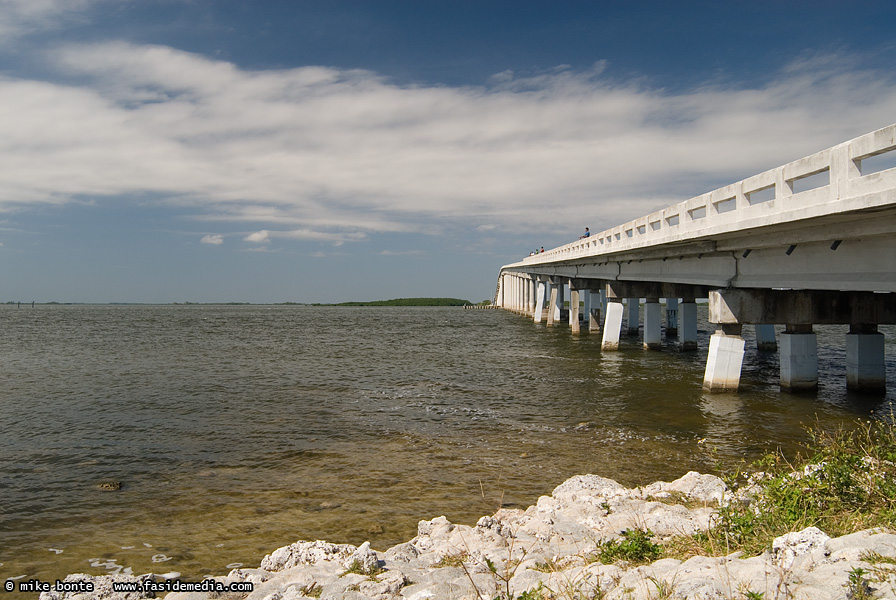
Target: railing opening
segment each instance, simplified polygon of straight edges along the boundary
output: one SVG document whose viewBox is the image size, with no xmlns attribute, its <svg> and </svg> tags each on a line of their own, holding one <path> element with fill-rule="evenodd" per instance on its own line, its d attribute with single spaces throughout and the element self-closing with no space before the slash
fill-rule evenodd
<svg viewBox="0 0 896 600">
<path fill-rule="evenodd" d="M 627 229 L 625 232 L 626 236 L 630 238 L 633 237 L 633 229 Z"/>
<path fill-rule="evenodd" d="M 652 230 L 655 231 L 659 230 L 661 227 L 661 221 L 654 221 L 649 224 Z"/>
<path fill-rule="evenodd" d="M 698 220 L 706 217 L 706 209 L 705 205 L 700 207 L 688 210 L 688 214 L 691 220 Z"/>
<path fill-rule="evenodd" d="M 893 168 L 896 168 L 896 148 L 877 154 L 861 158 L 862 159 L 856 161 L 862 176 L 871 174 Z"/>
<path fill-rule="evenodd" d="M 736 197 L 732 197 L 713 203 L 715 210 L 716 214 L 720 214 L 732 211 L 736 209 Z"/>
<path fill-rule="evenodd" d="M 646 227 L 645 225 L 641 225 L 637 227 L 637 231 L 639 235 L 642 235 L 646 233 Z"/>
<path fill-rule="evenodd" d="M 752 191 L 746 193 L 745 195 L 749 205 L 751 205 L 763 203 L 775 199 L 775 187 L 773 183 L 772 185 Z"/>
<path fill-rule="evenodd" d="M 797 178 L 788 181 L 794 194 L 826 186 L 830 184 L 830 172 L 828 168 L 824 170 Z"/>
<path fill-rule="evenodd" d="M 669 217 L 668 218 L 667 216 L 666 221 L 669 226 L 675 226 L 679 225 L 679 215 L 674 215 Z"/>
</svg>

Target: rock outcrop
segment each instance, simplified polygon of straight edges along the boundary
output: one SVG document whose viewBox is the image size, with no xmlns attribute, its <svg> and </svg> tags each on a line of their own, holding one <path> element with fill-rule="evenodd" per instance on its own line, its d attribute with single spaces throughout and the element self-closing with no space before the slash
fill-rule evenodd
<svg viewBox="0 0 896 600">
<path fill-rule="evenodd" d="M 583 598 L 632 599 L 680 598 L 685 599 L 802 598 L 817 600 L 857 597 L 896 598 L 896 535 L 880 530 L 863 531 L 833 539 L 814 527 L 782 536 L 761 556 L 695 557 L 685 561 L 667 558 L 645 565 L 603 564 L 595 558 L 604 543 L 621 537 L 626 530 L 650 531 L 658 542 L 708 529 L 719 503 L 727 501 L 727 489 L 719 478 L 692 472 L 677 480 L 631 489 L 595 474 L 572 477 L 525 511 L 502 509 L 471 526 L 455 524 L 444 517 L 419 522 L 417 536 L 384 552 L 373 551 L 367 541 L 359 547 L 316 541 L 300 541 L 272 552 L 262 560 L 259 569 L 238 569 L 215 579 L 218 589 L 210 591 L 171 591 L 166 600 L 303 600 L 310 597 L 325 600 L 445 600 Z M 101 595 L 51 592 L 41 594 L 41 600 L 79 600 L 89 598 L 128 600 L 165 595 L 118 595 L 119 591 Z M 103 577 L 94 577 L 98 589 L 112 589 Z"/>
</svg>

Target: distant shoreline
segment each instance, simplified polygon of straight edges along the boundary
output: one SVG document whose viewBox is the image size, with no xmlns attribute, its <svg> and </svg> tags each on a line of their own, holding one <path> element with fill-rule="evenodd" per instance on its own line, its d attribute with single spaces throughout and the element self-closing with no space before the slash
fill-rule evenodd
<svg viewBox="0 0 896 600">
<path fill-rule="evenodd" d="M 6 301 L 4 305 L 17 307 L 26 306 L 319 306 L 352 307 L 375 306 L 431 307 L 440 306 L 463 306 L 490 303 L 487 301 L 474 303 L 467 300 L 455 298 L 396 298 L 398 299 L 367 301 L 353 301 L 337 303 L 318 303 L 286 302 L 261 303 L 243 302 L 180 302 L 158 303 L 126 302 L 32 302 Z"/>
</svg>

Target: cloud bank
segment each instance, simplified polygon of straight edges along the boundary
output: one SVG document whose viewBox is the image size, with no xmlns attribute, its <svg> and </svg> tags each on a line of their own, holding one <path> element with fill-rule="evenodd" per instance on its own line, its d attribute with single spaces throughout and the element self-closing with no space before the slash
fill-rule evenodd
<svg viewBox="0 0 896 600">
<path fill-rule="evenodd" d="M 796 60 L 759 87 L 708 85 L 673 94 L 640 81 L 615 81 L 604 76 L 601 63 L 586 73 L 560 68 L 536 75 L 499 74 L 485 87 L 399 85 L 371 72 L 314 67 L 255 71 L 166 47 L 115 43 L 63 46 L 48 51 L 47 60 L 60 76 L 52 81 L 0 78 L 0 114 L 5 115 L 0 145 L 0 211 L 76 201 L 122 202 L 141 194 L 187 209 L 197 219 L 241 224 L 244 243 L 264 244 L 277 237 L 341 242 L 360 240 L 375 232 L 440 232 L 443 226 L 460 224 L 486 233 L 498 226 L 503 232 L 577 226 L 584 218 L 598 230 L 821 149 L 892 122 L 896 96 L 894 74 L 865 71 L 840 56 Z M 221 236 L 205 236 L 203 243 L 221 244 Z"/>
</svg>

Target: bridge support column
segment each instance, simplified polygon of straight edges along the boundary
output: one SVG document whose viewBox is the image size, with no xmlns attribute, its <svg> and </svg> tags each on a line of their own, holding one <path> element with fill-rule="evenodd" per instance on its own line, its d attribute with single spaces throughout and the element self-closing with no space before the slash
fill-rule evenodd
<svg viewBox="0 0 896 600">
<path fill-rule="evenodd" d="M 519 296 L 518 277 L 515 275 L 511 275 L 510 280 L 509 293 L 510 291 L 510 310 L 513 312 L 518 312 L 518 294 Z"/>
<path fill-rule="evenodd" d="M 666 298 L 666 315 L 667 319 L 666 336 L 667 338 L 676 337 L 678 336 L 678 311 L 679 302 L 678 298 Z"/>
<path fill-rule="evenodd" d="M 591 322 L 590 324 L 590 316 L 592 308 L 592 294 L 590 290 L 586 289 L 587 290 L 583 290 L 582 296 L 583 304 L 583 325 L 587 327 L 590 331 Z"/>
<path fill-rule="evenodd" d="M 569 324 L 573 334 L 580 334 L 580 329 L 579 313 L 580 311 L 580 295 L 579 290 L 570 286 Z"/>
<path fill-rule="evenodd" d="M 608 301 L 608 295 L 607 291 L 606 286 L 603 286 L 600 291 L 600 302 L 601 314 L 604 315 L 606 314 Z"/>
<path fill-rule="evenodd" d="M 527 277 L 521 277 L 521 314 L 528 316 L 530 314 L 531 286 L 531 279 Z"/>
<path fill-rule="evenodd" d="M 661 348 L 661 308 L 659 302 L 659 298 L 647 298 L 644 307 L 644 334 L 643 345 L 645 349 L 657 350 Z"/>
<path fill-rule="evenodd" d="M 695 298 L 683 298 L 680 310 L 681 324 L 679 339 L 679 348 L 683 351 L 693 351 L 697 350 L 697 310 Z"/>
<path fill-rule="evenodd" d="M 542 321 L 544 309 L 545 289 L 545 282 L 539 280 L 536 284 L 536 303 L 533 316 L 534 323 L 541 323 Z"/>
<path fill-rule="evenodd" d="M 564 305 L 565 301 L 565 291 L 564 289 L 565 285 L 561 282 L 557 284 L 557 298 L 556 302 L 552 306 L 552 310 L 555 312 L 554 319 L 555 322 L 559 322 L 561 318 L 562 309 Z"/>
<path fill-rule="evenodd" d="M 603 329 L 602 350 L 618 350 L 623 316 L 623 305 L 621 300 L 612 300 L 607 303 L 606 314 Z"/>
<path fill-rule="evenodd" d="M 884 334 L 877 332 L 877 325 L 867 324 L 851 325 L 846 338 L 846 354 L 847 388 L 856 391 L 870 393 L 886 393 L 886 379 Z"/>
<path fill-rule="evenodd" d="M 588 311 L 589 325 L 589 334 L 596 334 L 602 331 L 600 326 L 602 314 L 604 314 L 601 308 L 601 297 L 600 293 L 593 292 L 589 292 L 589 296 L 591 297 L 591 304 L 592 308 Z"/>
<path fill-rule="evenodd" d="M 553 326 L 555 321 L 555 316 L 556 306 L 558 299 L 558 292 L 556 283 L 551 282 L 548 286 L 550 291 L 550 296 L 548 308 L 547 321 L 546 325 L 549 327 Z"/>
<path fill-rule="evenodd" d="M 755 332 L 757 347 L 758 351 L 769 352 L 777 351 L 777 344 L 775 334 L 774 325 L 770 324 L 757 324 L 755 327 Z"/>
<path fill-rule="evenodd" d="M 640 315 L 639 311 L 640 307 L 639 298 L 626 298 L 627 334 L 629 336 L 637 336 L 639 331 L 640 319 Z"/>
<path fill-rule="evenodd" d="M 804 325 L 788 324 L 785 331 L 781 334 L 780 353 L 780 368 L 781 388 L 787 391 L 807 391 L 816 390 L 818 386 L 818 368 L 816 335 L 812 330 L 812 325 Z"/>
<path fill-rule="evenodd" d="M 530 297 L 530 301 L 529 310 L 531 315 L 534 316 L 535 310 L 537 303 L 537 286 L 538 282 L 534 277 L 529 280 Z"/>
<path fill-rule="evenodd" d="M 744 353 L 745 342 L 741 336 L 742 328 L 741 324 L 721 324 L 716 332 L 711 336 L 710 341 L 703 384 L 703 389 L 710 392 L 723 391 L 736 391 L 739 386 Z"/>
</svg>

